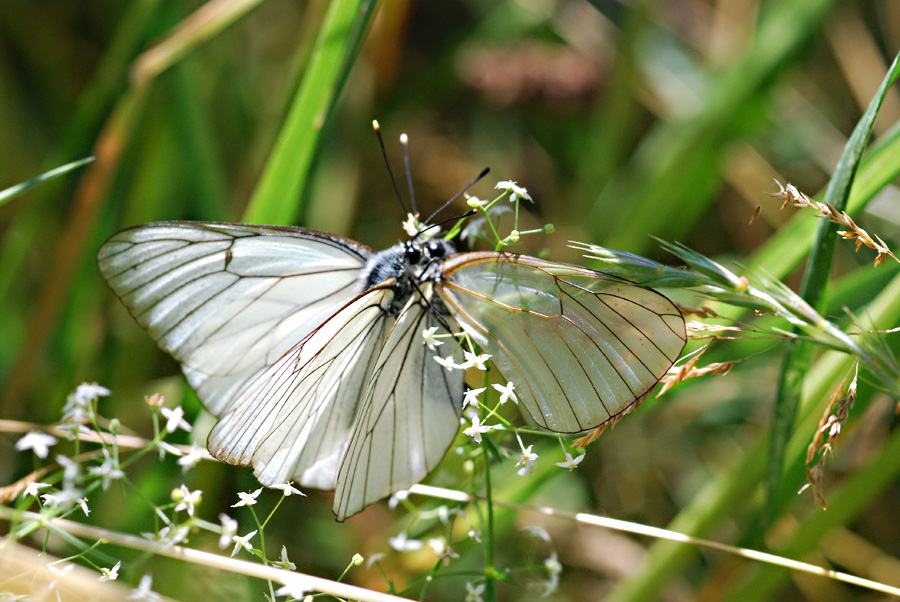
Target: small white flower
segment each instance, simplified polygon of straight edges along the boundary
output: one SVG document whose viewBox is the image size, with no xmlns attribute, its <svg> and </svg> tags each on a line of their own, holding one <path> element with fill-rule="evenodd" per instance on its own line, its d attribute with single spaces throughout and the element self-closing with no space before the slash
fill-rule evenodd
<svg viewBox="0 0 900 602">
<path fill-rule="evenodd" d="M 142 532 L 141 535 L 148 540 L 160 543 L 164 547 L 170 547 L 187 540 L 190 530 L 189 525 L 181 525 L 174 528 L 167 526 L 160 529 L 158 533 L 146 532 Z"/>
<path fill-rule="evenodd" d="M 472 539 L 479 543 L 482 543 L 481 535 L 481 531 L 480 530 L 476 530 L 473 528 L 471 528 L 468 533 L 468 536 Z"/>
<path fill-rule="evenodd" d="M 81 504 L 81 497 L 82 491 L 71 486 L 67 486 L 62 490 L 56 493 L 43 494 L 40 496 L 44 504 L 56 508 L 68 509 L 76 503 Z"/>
<path fill-rule="evenodd" d="M 522 453 L 515 466 L 520 467 L 517 473 L 520 476 L 528 476 L 534 471 L 535 463 L 539 456 L 535 453 L 532 452 L 533 445 L 529 445 L 527 448 L 523 449 Z"/>
<path fill-rule="evenodd" d="M 544 568 L 549 572 L 549 579 L 543 582 L 544 590 L 542 594 L 543 597 L 549 596 L 557 590 L 559 583 L 559 576 L 564 569 L 558 559 L 556 551 L 551 551 L 551 556 L 544 561 Z"/>
<path fill-rule="evenodd" d="M 192 426 L 184 420 L 184 412 L 182 407 L 179 406 L 173 409 L 170 409 L 166 407 L 162 407 L 160 410 L 163 415 L 167 420 L 166 426 L 165 428 L 167 432 L 171 433 L 180 428 L 185 431 L 189 432 L 192 430 Z"/>
<path fill-rule="evenodd" d="M 87 504 L 87 497 L 83 497 L 76 500 L 79 505 L 86 516 L 90 515 L 90 510 Z"/>
<path fill-rule="evenodd" d="M 423 330 L 422 335 L 424 343 L 427 345 L 429 349 L 434 350 L 439 346 L 443 344 L 443 341 L 438 340 L 435 335 L 438 329 L 437 325 Z"/>
<path fill-rule="evenodd" d="M 111 390 L 96 383 L 81 383 L 76 389 L 74 395 L 81 403 L 89 403 L 101 397 L 105 397 L 111 395 Z"/>
<path fill-rule="evenodd" d="M 551 543 L 551 538 L 548 532 L 543 527 L 536 525 L 531 525 L 523 528 L 522 530 L 534 537 L 542 540 L 548 543 Z"/>
<path fill-rule="evenodd" d="M 314 587 L 312 581 L 306 576 L 298 574 L 293 574 L 284 576 L 281 582 L 284 585 L 275 592 L 276 596 L 285 596 L 296 599 L 302 599 L 309 592 L 314 591 Z"/>
<path fill-rule="evenodd" d="M 37 497 L 40 490 L 50 486 L 48 483 L 44 483 L 33 481 L 28 483 L 23 493 L 23 496 L 30 496 Z"/>
<path fill-rule="evenodd" d="M 458 367 L 461 369 L 466 369 L 474 367 L 482 371 L 486 370 L 485 362 L 492 356 L 489 354 L 485 354 L 477 355 L 470 352 L 464 351 L 465 362 Z"/>
<path fill-rule="evenodd" d="M 464 434 L 473 438 L 478 443 L 482 442 L 481 434 L 491 431 L 494 427 L 487 425 L 482 425 L 478 416 L 477 415 L 472 417 L 472 426 L 464 430 Z"/>
<path fill-rule="evenodd" d="M 506 403 L 511 398 L 513 402 L 518 403 L 517 397 L 514 391 L 514 386 L 512 382 L 508 382 L 506 386 L 502 386 L 497 384 L 493 384 L 492 387 L 500 393 L 500 397 L 499 402 L 502 405 Z"/>
<path fill-rule="evenodd" d="M 282 490 L 285 497 L 287 497 L 293 494 L 303 496 L 305 497 L 305 494 L 301 491 L 293 486 L 293 481 L 288 482 L 283 484 L 272 485 L 272 488 Z"/>
<path fill-rule="evenodd" d="M 524 187 L 520 186 L 515 181 L 501 181 L 496 184 L 495 189 L 502 189 L 510 192 L 509 201 L 514 202 L 519 198 L 523 198 L 532 201 L 532 198 Z"/>
<path fill-rule="evenodd" d="M 200 490 L 190 491 L 183 483 L 180 487 L 180 501 L 175 507 L 175 511 L 187 510 L 189 516 L 193 517 L 194 515 L 196 505 L 199 505 L 202 497 L 202 491 Z"/>
<path fill-rule="evenodd" d="M 361 554 L 357 553 L 355 553 L 352 558 L 351 562 L 354 566 L 358 566 L 362 565 L 365 559 L 364 558 Z"/>
<path fill-rule="evenodd" d="M 230 517 L 223 513 L 220 513 L 221 532 L 218 544 L 219 548 L 223 549 L 228 547 L 232 541 L 233 536 L 237 534 L 238 522 Z"/>
<path fill-rule="evenodd" d="M 260 494 L 262 492 L 262 488 L 260 488 L 255 491 L 250 493 L 238 492 L 238 495 L 241 501 L 231 506 L 233 507 L 248 506 L 257 504 L 256 499 Z"/>
<path fill-rule="evenodd" d="M 206 456 L 205 451 L 195 443 L 193 443 L 190 451 L 184 456 L 179 458 L 177 462 L 182 468 L 183 472 L 185 472 L 196 465 L 201 460 Z"/>
<path fill-rule="evenodd" d="M 62 455 L 57 455 L 56 460 L 64 469 L 64 473 L 63 477 L 65 485 L 72 485 L 75 479 L 77 479 L 79 472 L 79 465 L 74 460 Z"/>
<path fill-rule="evenodd" d="M 235 544 L 234 548 L 230 556 L 233 557 L 237 554 L 238 550 L 242 548 L 248 551 L 248 552 L 252 552 L 253 548 L 249 542 L 250 539 L 255 536 L 258 531 L 256 529 L 250 533 L 244 536 L 233 536 L 232 540 Z"/>
<path fill-rule="evenodd" d="M 472 195 L 465 193 L 464 196 L 467 205 L 471 208 L 483 208 L 487 205 L 488 201 L 484 200 Z"/>
<path fill-rule="evenodd" d="M 60 569 L 51 563 L 50 565 L 48 565 L 51 572 L 55 575 L 61 577 L 68 573 L 74 568 L 74 564 L 66 564 Z M 57 579 L 55 576 L 51 581 L 48 586 L 48 590 L 57 590 Z M 57 592 L 57 598 L 59 601 L 60 597 Z"/>
<path fill-rule="evenodd" d="M 138 588 L 133 590 L 128 597 L 129 600 L 139 600 L 149 602 L 159 602 L 161 598 L 158 593 L 151 591 L 152 581 L 152 577 L 149 575 L 144 575 L 140 580 Z"/>
<path fill-rule="evenodd" d="M 289 560 L 286 548 L 283 544 L 281 552 L 281 559 L 278 564 L 283 568 L 290 570 L 296 570 L 296 565 Z"/>
<path fill-rule="evenodd" d="M 452 355 L 445 358 L 438 356 L 434 356 L 435 361 L 443 367 L 449 371 L 451 371 L 457 368 L 457 366 L 454 362 Z"/>
<path fill-rule="evenodd" d="M 50 447 L 57 443 L 57 439 L 49 434 L 33 431 L 23 436 L 16 442 L 15 446 L 18 451 L 24 451 L 30 449 L 40 458 L 44 459 L 48 457 Z"/>
<path fill-rule="evenodd" d="M 485 591 L 486 587 L 484 583 L 474 586 L 470 582 L 466 582 L 466 592 L 465 602 L 484 602 L 482 595 Z"/>
<path fill-rule="evenodd" d="M 407 213 L 407 218 L 402 224 L 402 226 L 407 235 L 411 237 L 417 235 L 424 226 L 417 220 L 418 216 L 411 213 Z"/>
<path fill-rule="evenodd" d="M 77 387 L 75 391 L 67 396 L 67 401 L 63 408 L 62 422 L 72 423 L 68 427 L 74 428 L 80 431 L 82 423 L 89 422 L 94 416 L 93 402 L 98 398 L 103 396 L 107 396 L 111 393 L 107 388 L 100 386 L 95 383 L 83 383 Z"/>
<path fill-rule="evenodd" d="M 476 397 L 486 390 L 486 388 L 479 388 L 477 389 L 470 389 L 465 392 L 462 408 L 464 409 L 469 406 L 476 408 L 479 407 L 479 403 Z"/>
<path fill-rule="evenodd" d="M 580 462 L 585 458 L 585 454 L 580 455 L 574 458 L 566 451 L 566 460 L 563 462 L 555 463 L 555 465 L 562 468 L 573 469 L 577 467 Z"/>
<path fill-rule="evenodd" d="M 401 502 L 407 499 L 409 494 L 409 490 L 400 490 L 391 495 L 388 501 L 388 505 L 390 509 L 395 509 L 399 504 Z"/>
<path fill-rule="evenodd" d="M 367 569 L 378 563 L 386 555 L 383 553 L 376 553 L 371 555 L 366 562 L 366 567 Z"/>
<path fill-rule="evenodd" d="M 458 559 L 459 555 L 453 551 L 452 547 L 449 546 L 444 538 L 432 538 L 428 540 L 427 544 L 443 562 L 444 566 L 448 566 L 451 560 Z"/>
<path fill-rule="evenodd" d="M 99 466 L 88 468 L 88 472 L 102 477 L 102 489 L 107 490 L 111 480 L 115 480 L 125 477 L 124 472 L 118 468 L 118 464 L 110 455 L 107 449 L 103 447 L 102 452 L 105 458 L 103 463 Z"/>
<path fill-rule="evenodd" d="M 121 565 L 121 561 L 119 561 L 111 568 L 100 568 L 102 575 L 97 579 L 102 582 L 107 581 L 113 581 L 117 579 L 118 575 L 118 571 Z"/>
<path fill-rule="evenodd" d="M 157 442 L 157 447 L 161 450 L 159 455 L 161 462 L 164 458 L 166 453 L 174 456 L 179 458 L 185 455 L 179 448 L 164 441 Z"/>
<path fill-rule="evenodd" d="M 415 551 L 421 549 L 424 544 L 420 540 L 408 539 L 406 532 L 402 532 L 394 537 L 389 538 L 389 545 L 394 549 L 400 552 Z"/>
</svg>

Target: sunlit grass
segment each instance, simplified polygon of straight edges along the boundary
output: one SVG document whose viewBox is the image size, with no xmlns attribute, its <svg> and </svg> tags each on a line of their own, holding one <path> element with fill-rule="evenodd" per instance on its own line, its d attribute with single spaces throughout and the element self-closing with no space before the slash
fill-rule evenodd
<svg viewBox="0 0 900 602">
<path fill-rule="evenodd" d="M 93 260 L 100 243 L 122 227 L 154 219 L 210 219 L 322 224 L 380 249 L 401 239 L 401 216 L 368 124 L 377 117 L 386 129 L 392 163 L 399 164 L 395 135 L 408 131 L 419 205 L 435 209 L 489 164 L 496 178 L 470 192 L 487 199 L 496 180 L 515 180 L 531 191 L 539 217 L 521 214 L 523 232 L 553 222 L 557 232 L 527 236 L 517 250 L 606 269 L 566 248 L 568 239 L 600 244 L 674 265 L 648 234 L 696 251 L 738 274 L 800 291 L 797 271 L 814 247 L 817 222 L 810 211 L 776 209 L 774 177 L 823 202 L 826 185 L 849 175 L 837 159 L 889 68 L 897 10 L 890 4 L 792 1 L 757 5 L 648 3 L 601 13 L 593 3 L 306 3 L 210 2 L 202 7 L 143 0 L 107 12 L 43 11 L 24 2 L 0 7 L 7 52 L 0 61 L 1 189 L 91 154 L 97 161 L 18 195 L 0 206 L 0 380 L 0 418 L 40 431 L 59 420 L 68 394 L 83 380 L 111 388 L 100 413 L 120 420 L 119 433 L 152 442 L 160 432 L 143 396 L 163 391 L 171 408 L 182 406 L 195 432 L 165 434 L 184 451 L 203 444 L 210 423 L 176 371 L 107 291 Z M 833 394 L 854 370 L 849 355 L 814 347 L 796 382 L 801 388 L 795 421 L 774 421 L 774 399 L 784 346 L 770 329 L 774 319 L 717 304 L 721 322 L 758 326 L 766 337 L 716 342 L 700 362 L 737 362 L 729 374 L 685 381 L 658 400 L 650 399 L 589 447 L 584 460 L 572 471 L 555 466 L 567 459 L 556 437 L 517 440 L 510 431 L 487 432 L 488 444 L 450 453 L 429 482 L 468 495 L 483 493 L 485 459 L 490 459 L 497 599 L 531 599 L 552 576 L 551 548 L 560 562 L 558 599 L 643 600 L 678 594 L 733 599 L 794 599 L 813 590 L 795 573 L 698 553 L 695 545 L 600 536 L 593 529 L 499 505 L 507 502 L 620 518 L 803 560 L 816 551 L 816 563 L 897 586 L 897 549 L 896 511 L 897 439 L 890 430 L 894 407 L 876 376 L 861 369 L 856 399 L 824 470 L 825 513 L 805 491 L 806 453 Z M 241 511 L 236 535 L 265 531 L 267 559 L 279 563 L 282 544 L 300 572 L 336 581 L 356 554 L 386 554 L 376 565 L 351 566 L 343 581 L 430 600 L 461 600 L 484 576 L 484 548 L 463 529 L 442 524 L 439 501 L 415 495 L 341 524 L 333 522 L 329 495 L 310 491 L 307 498 L 262 492 L 260 522 L 280 503 L 265 530 Z M 184 474 L 176 459 L 151 449 L 127 467 L 128 487 L 83 470 L 92 512 L 87 518 L 77 504 L 64 511 L 78 523 L 133 537 L 165 527 L 155 507 L 181 525 L 172 490 L 204 491 L 189 546 L 223 559 L 214 527 L 242 493 L 258 488 L 249 471 L 204 461 Z M 825 322 L 873 356 L 893 357 L 898 347 L 892 330 L 900 321 L 897 267 L 871 265 L 875 254 L 837 239 L 834 260 L 815 266 L 828 305 L 812 304 Z M 897 250 L 894 180 L 900 171 L 896 92 L 888 88 L 876 139 L 855 149 L 859 166 L 845 209 L 856 223 Z M 210 579 L 199 566 L 102 545 L 85 554 L 82 564 L 108 570 L 121 558 L 120 581 L 135 589 L 144 573 L 153 573 L 152 588 L 176 598 L 240 598 L 277 591 L 252 578 Z M 59 466 L 13 447 L 24 433 L 4 422 L 6 452 L 0 456 L 5 486 L 42 467 L 55 492 L 65 483 Z M 102 444 L 65 442 L 57 431 L 54 452 L 88 452 L 84 468 L 103 467 Z M 100 536 L 88 534 L 77 540 L 54 535 L 46 543 L 54 556 L 69 557 Z M 781 424 L 784 460 L 764 484 L 772 426 Z M 441 537 L 460 557 L 444 567 L 429 539 Z M 481 527 L 485 504 L 454 501 L 467 509 L 466 526 Z M 515 465 L 528 447 L 539 459 L 526 479 Z M 389 542 L 403 532 L 423 547 L 400 553 Z M 537 522 L 551 535 L 552 547 L 521 528 Z M 5 502 L 4 512 L 25 509 L 20 497 Z M 684 306 L 697 298 L 666 288 Z M 46 541 L 32 535 L 21 541 L 40 550 Z M 834 594 L 877 599 L 856 588 Z M 197 24 L 206 10 L 224 18 Z M 10 533 L 31 518 L 2 526 Z"/>
</svg>

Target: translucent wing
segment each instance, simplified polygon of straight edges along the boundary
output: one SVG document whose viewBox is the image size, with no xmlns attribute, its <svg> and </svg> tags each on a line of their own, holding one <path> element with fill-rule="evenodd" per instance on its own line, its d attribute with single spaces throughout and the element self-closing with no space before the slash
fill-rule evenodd
<svg viewBox="0 0 900 602">
<path fill-rule="evenodd" d="M 339 471 L 333 509 L 338 519 L 342 520 L 358 512 L 368 505 L 399 490 L 406 489 L 423 479 L 442 459 L 459 429 L 464 374 L 460 371 L 449 372 L 432 358 L 438 354 L 426 346 L 422 337 L 422 330 L 436 325 L 446 333 L 441 322 L 417 292 L 405 306 L 392 329 L 378 358 L 363 401 L 354 420 L 350 442 Z M 430 298 L 432 285 L 426 284 L 420 288 Z M 455 360 L 461 362 L 461 352 L 457 349 Z"/>
<path fill-rule="evenodd" d="M 225 413 L 208 438 L 210 452 L 220 459 L 233 464 L 254 466 L 254 475 L 264 485 L 269 486 L 293 480 L 305 486 L 334 490 L 338 469 L 346 448 L 352 422 L 382 344 L 390 319 L 384 309 L 393 297 L 390 289 L 377 289 L 361 295 L 307 336 L 262 374 L 233 401 L 232 410 Z"/>
<path fill-rule="evenodd" d="M 596 271 L 527 257 L 488 253 L 471 253 L 454 256 L 443 264 L 444 281 L 439 289 L 449 310 L 487 353 L 506 379 L 513 381 L 520 403 L 539 426 L 558 432 L 576 432 L 595 427 L 623 412 L 652 388 L 678 357 L 686 341 L 684 319 L 672 301 L 650 289 Z"/>
<path fill-rule="evenodd" d="M 160 347 L 180 362 L 192 387 L 211 412 L 218 415 L 229 410 L 236 395 L 250 382 L 356 295 L 356 280 L 371 250 L 354 242 L 331 235 L 303 229 L 203 223 L 170 222 L 145 225 L 118 233 L 105 243 L 98 254 L 100 269 L 110 286 L 140 324 L 149 331 Z"/>
</svg>

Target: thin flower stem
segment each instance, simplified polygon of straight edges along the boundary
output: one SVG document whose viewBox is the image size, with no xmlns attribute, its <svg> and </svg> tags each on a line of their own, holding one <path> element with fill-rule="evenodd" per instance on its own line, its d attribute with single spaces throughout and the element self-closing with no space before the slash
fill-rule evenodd
<svg viewBox="0 0 900 602">
<path fill-rule="evenodd" d="M 270 512 L 263 523 L 259 527 L 261 532 L 265 527 L 273 516 L 284 500 L 286 496 L 281 496 L 276 504 Z"/>
<path fill-rule="evenodd" d="M 255 523 L 256 524 L 260 539 L 260 554 L 257 555 L 262 561 L 264 566 L 269 566 L 269 561 L 267 557 L 266 552 L 264 529 L 265 525 L 273 514 L 271 512 L 264 523 L 260 524 L 258 517 L 252 505 L 248 506 Z M 271 579 L 267 579 L 267 583 L 269 590 L 270 599 L 274 601 L 275 599 L 275 591 Z"/>
<path fill-rule="evenodd" d="M 485 592 L 486 597 L 489 602 L 494 602 L 496 599 L 494 585 L 495 574 L 494 559 L 494 523 L 492 493 L 490 470 L 490 455 L 487 453 L 483 453 L 484 464 L 485 494 L 485 500 L 487 517 L 486 530 L 484 535 L 486 587 Z"/>
</svg>

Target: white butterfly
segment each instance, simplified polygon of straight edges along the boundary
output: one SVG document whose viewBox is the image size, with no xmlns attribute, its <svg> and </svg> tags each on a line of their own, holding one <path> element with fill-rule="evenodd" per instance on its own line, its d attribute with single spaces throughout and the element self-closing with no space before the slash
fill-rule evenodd
<svg viewBox="0 0 900 602">
<path fill-rule="evenodd" d="M 683 316 L 674 304 L 655 291 L 593 270 L 528 257 L 489 252 L 456 254 L 451 241 L 414 239 L 379 252 L 342 237 L 300 228 L 209 223 L 167 222 L 144 225 L 118 233 L 103 245 L 97 259 L 110 287 L 161 348 L 178 360 L 201 401 L 219 420 L 207 442 L 212 454 L 228 463 L 253 466 L 256 477 L 268 487 L 294 479 L 302 486 L 336 490 L 333 510 L 340 521 L 384 497 L 415 484 L 439 463 L 459 431 L 464 373 L 441 367 L 422 335 L 435 327 L 438 333 L 465 331 L 491 358 L 506 379 L 513 382 L 520 403 L 534 423 L 557 432 L 572 433 L 594 428 L 621 414 L 650 390 L 680 355 L 686 340 Z M 463 354 L 454 341 L 453 359 L 459 364 Z"/>
</svg>

